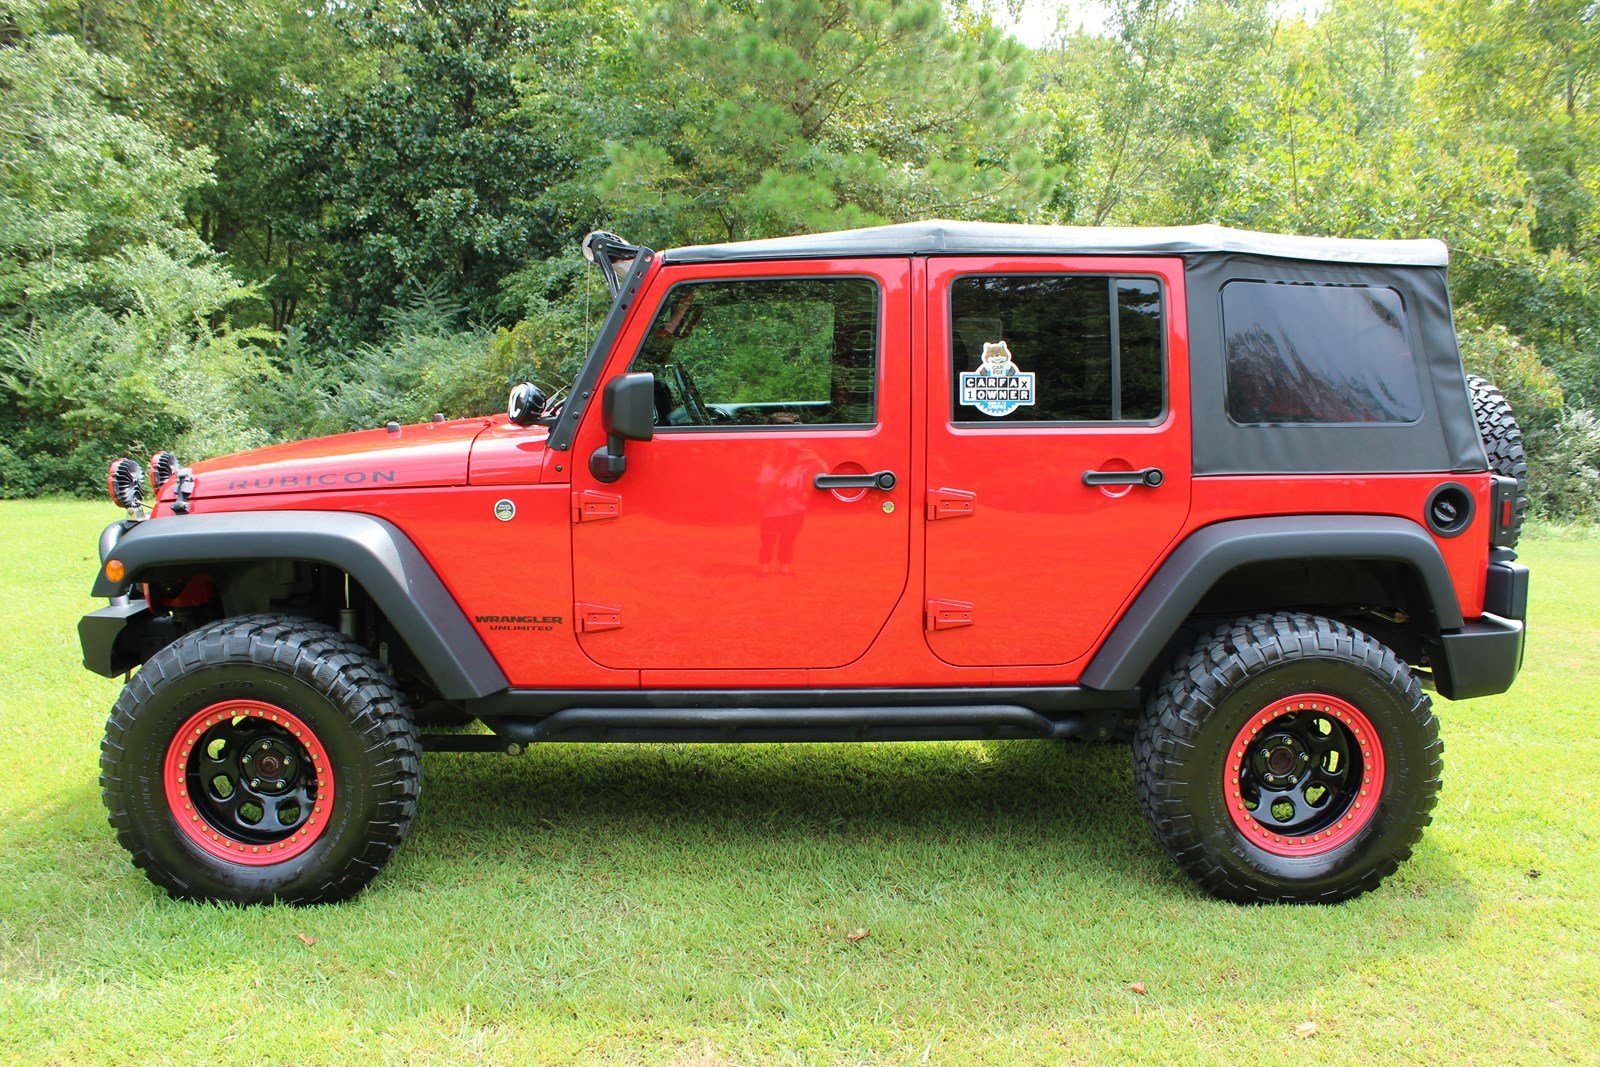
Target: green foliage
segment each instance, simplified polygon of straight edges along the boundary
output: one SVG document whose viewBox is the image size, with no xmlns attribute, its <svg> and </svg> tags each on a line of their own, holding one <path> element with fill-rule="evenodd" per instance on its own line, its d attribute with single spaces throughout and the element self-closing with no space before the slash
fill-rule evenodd
<svg viewBox="0 0 1600 1067">
<path fill-rule="evenodd" d="M 141 456 L 163 446 L 194 457 L 266 443 L 250 413 L 273 374 L 264 352 L 273 339 L 267 331 L 228 328 L 220 313 L 252 297 L 183 223 L 182 198 L 207 181 L 206 153 L 176 150 L 159 132 L 108 107 L 108 95 L 120 89 L 125 71 L 114 59 L 89 53 L 69 38 L 35 33 L 0 50 L 0 250 L 0 390 L 6 398 L 0 423 L 0 496 L 32 495 L 46 490 L 95 491 L 110 457 L 127 448 Z"/>
<path fill-rule="evenodd" d="M 1536 513 L 1545 518 L 1559 521 L 1574 520 L 1589 523 L 1600 521 L 1600 416 L 1592 408 L 1564 407 L 1557 414 L 1554 424 L 1540 435 L 1535 477 L 1531 482 Z"/>
<path fill-rule="evenodd" d="M 1251 228 L 1373 237 L 1439 236 L 1452 246 L 1451 278 L 1468 363 L 1500 383 L 1526 422 L 1536 473 L 1587 455 L 1568 398 L 1600 397 L 1600 12 L 1590 0 L 1333 0 L 1308 13 L 1267 0 L 1111 0 L 1101 32 L 1068 32 L 1031 51 L 998 30 L 988 14 L 1015 4 L 942 5 L 938 0 L 474 0 L 308 7 L 297 0 L 0 0 L 0 434 L 0 493 L 83 487 L 107 455 L 181 442 L 187 456 L 397 418 L 498 409 L 508 385 L 528 377 L 551 389 L 570 379 L 605 309 L 604 289 L 573 254 L 579 234 L 603 226 L 658 247 L 931 217 L 1138 225 L 1211 221 Z M 182 378 L 186 400 L 149 383 Z"/>
<path fill-rule="evenodd" d="M 1042 161 L 1018 102 L 1025 75 L 1022 47 L 987 25 L 957 33 L 935 0 L 775 0 L 759 5 L 701 0 L 655 6 L 633 38 L 632 56 L 641 66 L 641 91 L 650 106 L 633 109 L 611 145 L 599 189 L 610 218 L 661 243 L 729 240 L 936 216 L 1020 218 L 1029 212 L 1056 176 Z"/>
<path fill-rule="evenodd" d="M 408 290 L 439 286 L 477 319 L 492 315 L 504 277 L 531 260 L 565 247 L 573 236 L 543 199 L 547 187 L 567 176 L 573 168 L 559 128 L 521 106 L 515 69 L 545 48 L 538 20 L 523 18 L 511 0 L 472 0 L 444 5 L 378 4 L 339 15 L 351 47 L 381 57 L 378 62 L 356 62 L 346 83 L 307 93 L 271 138 L 275 174 L 298 221 L 297 236 L 325 244 L 324 296 L 305 324 L 322 345 L 350 347 L 384 330 L 383 311 Z"/>
<path fill-rule="evenodd" d="M 501 397 L 487 397 L 480 389 L 481 372 L 489 347 L 489 334 L 481 328 L 463 326 L 463 308 L 439 281 L 413 294 L 404 304 L 385 310 L 381 317 L 384 340 L 356 346 L 350 374 L 335 380 L 320 399 L 316 428 L 328 433 L 370 427 L 390 421 L 421 422 L 440 410 L 454 416 L 480 413 L 498 403 Z"/>
</svg>

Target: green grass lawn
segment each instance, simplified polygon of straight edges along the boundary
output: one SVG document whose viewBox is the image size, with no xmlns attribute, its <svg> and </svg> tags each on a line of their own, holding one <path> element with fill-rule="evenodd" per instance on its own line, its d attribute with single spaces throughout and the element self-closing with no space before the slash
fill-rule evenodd
<svg viewBox="0 0 1600 1067">
<path fill-rule="evenodd" d="M 1127 748 L 1034 742 L 841 746 L 551 746 L 520 757 L 430 754 L 420 813 L 394 864 L 355 902 L 313 909 L 216 907 L 173 902 L 147 883 L 115 845 L 96 788 L 98 737 L 118 686 L 80 669 L 74 623 L 89 602 L 96 533 L 116 512 L 105 503 L 0 503 L 0 1028 L 0 1058 L 16 1062 L 415 1063 L 1159 1062 L 1482 1063 L 1600 1060 L 1600 542 L 1541 540 L 1524 549 L 1535 579 L 1527 670 L 1509 696 L 1442 706 L 1447 782 L 1434 822 L 1412 861 L 1377 893 L 1336 907 L 1235 907 L 1200 896 L 1154 845 L 1136 811 Z"/>
</svg>

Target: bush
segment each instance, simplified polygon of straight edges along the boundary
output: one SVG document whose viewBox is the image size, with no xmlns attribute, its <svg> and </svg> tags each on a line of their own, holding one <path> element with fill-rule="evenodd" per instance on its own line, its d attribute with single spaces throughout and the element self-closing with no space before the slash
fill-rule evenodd
<svg viewBox="0 0 1600 1067">
<path fill-rule="evenodd" d="M 1540 436 L 1537 475 L 1532 484 L 1533 507 L 1538 515 L 1549 520 L 1592 522 L 1600 520 L 1600 417 L 1593 409 L 1569 406 L 1561 409 L 1553 425 Z"/>
</svg>

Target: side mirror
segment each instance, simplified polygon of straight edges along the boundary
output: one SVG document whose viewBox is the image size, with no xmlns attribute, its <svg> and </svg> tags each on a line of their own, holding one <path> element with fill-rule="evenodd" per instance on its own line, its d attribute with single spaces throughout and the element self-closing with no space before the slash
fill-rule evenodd
<svg viewBox="0 0 1600 1067">
<path fill-rule="evenodd" d="M 625 441 L 649 441 L 653 438 L 655 413 L 655 376 L 648 372 L 635 372 L 622 375 L 611 380 L 602 391 L 602 423 L 607 435 L 607 442 L 590 456 L 590 471 L 597 480 L 608 483 L 618 480 L 626 470 Z"/>
</svg>

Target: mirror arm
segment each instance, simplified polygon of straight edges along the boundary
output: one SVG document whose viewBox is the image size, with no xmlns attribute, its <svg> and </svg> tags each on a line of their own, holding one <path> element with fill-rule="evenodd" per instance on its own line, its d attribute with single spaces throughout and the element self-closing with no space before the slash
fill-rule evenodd
<svg viewBox="0 0 1600 1067">
<path fill-rule="evenodd" d="M 619 480 L 626 471 L 625 440 L 617 435 L 608 433 L 605 445 L 596 449 L 590 456 L 590 469 L 592 476 L 602 483 L 610 483 Z"/>
</svg>

